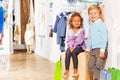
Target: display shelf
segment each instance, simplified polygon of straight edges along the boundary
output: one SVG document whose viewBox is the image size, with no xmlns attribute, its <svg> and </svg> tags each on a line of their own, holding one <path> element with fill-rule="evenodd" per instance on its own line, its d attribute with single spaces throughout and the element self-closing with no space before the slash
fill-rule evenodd
<svg viewBox="0 0 120 80">
<path fill-rule="evenodd" d="M 92 4 L 99 5 L 101 4 L 105 1 L 103 0 L 71 0 L 73 1 L 69 0 L 71 1 L 68 0 L 67 3 L 67 5 L 71 5 L 69 6 L 73 5 L 72 6 L 80 3 L 83 4 L 91 4 L 94 5 Z"/>
<path fill-rule="evenodd" d="M 79 0 L 79 2 L 103 2 L 105 0 Z"/>
</svg>

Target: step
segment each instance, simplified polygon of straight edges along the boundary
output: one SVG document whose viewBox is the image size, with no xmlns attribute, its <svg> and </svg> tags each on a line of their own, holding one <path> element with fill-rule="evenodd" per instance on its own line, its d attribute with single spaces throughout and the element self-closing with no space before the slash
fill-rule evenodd
<svg viewBox="0 0 120 80">
<path fill-rule="evenodd" d="M 23 43 L 22 45 L 13 45 L 13 49 L 15 50 L 16 49 L 26 49 L 26 47 Z"/>
</svg>

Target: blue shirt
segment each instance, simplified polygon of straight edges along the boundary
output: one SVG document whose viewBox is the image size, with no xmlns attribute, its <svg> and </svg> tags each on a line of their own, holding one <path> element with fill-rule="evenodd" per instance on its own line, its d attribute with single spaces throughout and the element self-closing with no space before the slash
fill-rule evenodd
<svg viewBox="0 0 120 80">
<path fill-rule="evenodd" d="M 93 23 L 91 23 L 90 28 L 90 38 L 88 43 L 87 50 L 93 49 L 96 48 L 100 48 L 101 51 L 105 51 L 105 50 L 107 46 L 108 37 L 107 36 L 107 30 L 106 26 L 101 19 L 99 19 Z"/>
<path fill-rule="evenodd" d="M 56 19 L 53 31 L 56 33 L 57 31 L 57 23 L 58 23 L 60 19 L 58 15 L 57 14 Z"/>
<path fill-rule="evenodd" d="M 66 36 L 66 24 L 67 26 L 66 22 L 66 18 L 64 14 L 62 13 L 61 12 L 59 16 L 56 16 L 56 19 L 54 27 L 54 31 L 57 35 L 57 44 L 60 44 L 60 50 L 63 51 L 64 51 L 65 47 L 64 41 Z"/>
<path fill-rule="evenodd" d="M 62 38 L 66 36 L 66 24 L 67 26 L 66 22 L 66 18 L 63 14 L 62 12 L 60 15 L 60 19 L 58 15 L 56 18 L 56 21 L 54 27 L 54 32 L 57 33 L 57 44 L 62 44 Z"/>
</svg>

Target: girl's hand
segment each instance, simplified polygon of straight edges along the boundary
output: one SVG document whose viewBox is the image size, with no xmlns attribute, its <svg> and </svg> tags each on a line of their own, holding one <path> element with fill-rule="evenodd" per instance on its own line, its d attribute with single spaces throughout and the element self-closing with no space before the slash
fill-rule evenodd
<svg viewBox="0 0 120 80">
<path fill-rule="evenodd" d="M 105 58 L 105 53 L 101 51 L 100 52 L 100 56 L 99 54 L 100 58 Z"/>
<path fill-rule="evenodd" d="M 85 53 L 89 54 L 91 52 L 89 51 L 85 51 Z"/>
<path fill-rule="evenodd" d="M 71 53 L 74 49 L 75 48 L 70 48 Z"/>
</svg>

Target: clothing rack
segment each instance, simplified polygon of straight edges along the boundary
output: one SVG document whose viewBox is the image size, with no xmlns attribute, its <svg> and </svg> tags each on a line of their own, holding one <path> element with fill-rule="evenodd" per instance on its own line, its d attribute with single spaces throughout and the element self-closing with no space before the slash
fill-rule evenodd
<svg viewBox="0 0 120 80">
<path fill-rule="evenodd" d="M 98 6 L 103 3 L 103 0 L 97 0 L 93 1 L 89 0 L 78 0 L 76 3 L 70 4 L 69 3 L 65 4 L 61 10 L 62 13 L 62 11 L 65 12 L 78 12 L 86 9 L 91 5 L 98 5 Z"/>
</svg>

